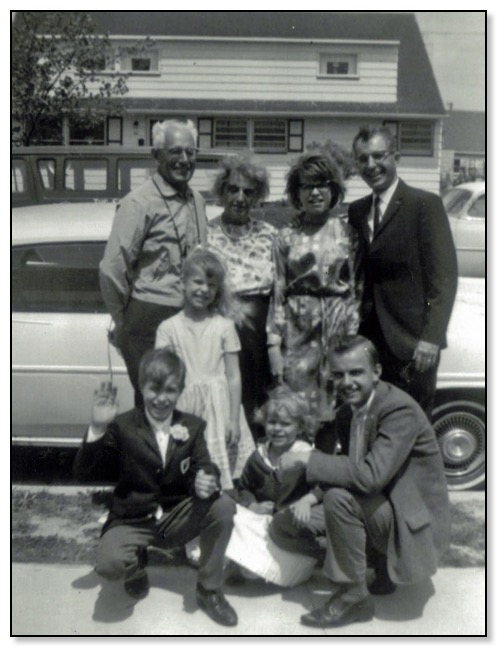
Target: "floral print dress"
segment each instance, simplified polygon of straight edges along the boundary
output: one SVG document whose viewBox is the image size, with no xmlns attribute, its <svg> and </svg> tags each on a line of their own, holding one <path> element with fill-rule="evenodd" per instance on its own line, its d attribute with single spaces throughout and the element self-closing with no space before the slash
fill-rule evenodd
<svg viewBox="0 0 497 647">
<path fill-rule="evenodd" d="M 305 224 L 302 213 L 287 227 L 280 230 L 275 245 L 275 289 L 268 320 L 268 338 L 271 343 L 281 343 L 284 360 L 285 381 L 295 390 L 307 392 L 312 404 L 313 411 L 319 419 L 326 420 L 333 416 L 333 397 L 328 387 L 330 374 L 327 356 L 329 347 L 337 336 L 356 333 L 359 326 L 360 282 L 358 278 L 358 245 L 356 237 L 344 216 L 332 213 L 323 226 Z"/>
</svg>

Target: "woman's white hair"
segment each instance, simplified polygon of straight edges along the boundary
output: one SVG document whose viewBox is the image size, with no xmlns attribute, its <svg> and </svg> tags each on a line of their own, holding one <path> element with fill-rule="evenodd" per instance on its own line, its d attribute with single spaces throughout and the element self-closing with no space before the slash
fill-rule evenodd
<svg viewBox="0 0 497 647">
<path fill-rule="evenodd" d="M 189 120 L 182 121 L 177 119 L 170 119 L 155 123 L 152 129 L 152 135 L 153 149 L 162 149 L 165 145 L 166 134 L 169 129 L 184 128 L 188 129 L 191 133 L 196 143 L 197 141 L 198 132 L 193 122 Z"/>
</svg>

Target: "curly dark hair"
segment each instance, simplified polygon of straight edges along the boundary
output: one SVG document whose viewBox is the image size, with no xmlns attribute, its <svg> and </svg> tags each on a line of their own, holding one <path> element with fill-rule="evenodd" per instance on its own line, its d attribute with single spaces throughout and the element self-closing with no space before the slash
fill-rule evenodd
<svg viewBox="0 0 497 647">
<path fill-rule="evenodd" d="M 253 184 L 256 194 L 256 202 L 263 200 L 269 195 L 269 172 L 257 160 L 250 152 L 245 152 L 234 155 L 228 155 L 221 159 L 219 163 L 220 170 L 215 180 L 212 190 L 213 194 L 219 199 L 223 196 L 230 179 L 231 173 L 237 173 L 241 175 Z"/>
<path fill-rule="evenodd" d="M 318 148 L 316 147 L 304 153 L 296 159 L 287 175 L 286 182 L 286 191 L 290 201 L 293 206 L 298 209 L 302 206 L 300 201 L 299 192 L 301 184 L 301 176 L 312 182 L 325 182 L 330 184 L 332 195 L 330 208 L 333 208 L 343 200 L 345 193 L 345 185 L 340 165 L 331 155 L 329 151 L 323 147 Z"/>
</svg>

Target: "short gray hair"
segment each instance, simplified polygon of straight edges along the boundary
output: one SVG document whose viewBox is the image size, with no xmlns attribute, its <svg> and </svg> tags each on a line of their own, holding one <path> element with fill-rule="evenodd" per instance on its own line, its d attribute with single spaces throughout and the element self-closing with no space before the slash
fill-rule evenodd
<svg viewBox="0 0 497 647">
<path fill-rule="evenodd" d="M 170 119 L 155 123 L 152 129 L 152 135 L 153 149 L 160 149 L 164 148 L 167 131 L 170 129 L 185 128 L 190 131 L 194 139 L 195 143 L 197 142 L 198 132 L 193 122 L 189 120 Z"/>
</svg>

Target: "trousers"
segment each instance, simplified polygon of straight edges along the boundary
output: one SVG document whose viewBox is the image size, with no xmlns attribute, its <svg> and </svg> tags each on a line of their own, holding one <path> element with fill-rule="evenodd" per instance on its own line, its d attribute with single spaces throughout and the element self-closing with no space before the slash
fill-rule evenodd
<svg viewBox="0 0 497 647">
<path fill-rule="evenodd" d="M 440 352 L 434 366 L 423 372 L 417 370 L 413 359 L 401 359 L 392 353 L 379 323 L 375 310 L 360 324 L 359 333 L 372 341 L 377 348 L 382 368 L 382 379 L 400 388 L 406 392 L 418 402 L 430 421 L 435 398 L 437 372 L 440 360 Z"/>
<path fill-rule="evenodd" d="M 295 526 L 291 512 L 287 509 L 275 515 L 269 528 L 270 537 L 281 548 L 291 551 L 319 557 L 324 542 L 326 550 L 323 571 L 333 582 L 350 584 L 365 583 L 369 555 L 387 555 L 388 540 L 393 522 L 393 511 L 390 503 L 384 495 L 380 494 L 366 496 L 351 492 L 343 488 L 333 487 L 326 491 L 322 503 L 312 508 L 310 522 L 303 527 Z"/>
<path fill-rule="evenodd" d="M 151 545 L 166 549 L 181 546 L 199 535 L 201 554 L 198 571 L 198 582 L 208 590 L 215 590 L 221 588 L 223 581 L 224 556 L 233 528 L 233 518 L 236 510 L 234 501 L 226 495 L 222 494 L 218 498 L 203 500 L 196 497 L 189 497 L 162 516 L 158 521 L 154 518 L 137 520 L 127 519 L 113 520 L 99 541 L 95 571 L 107 579 L 113 580 L 130 576 L 138 567 L 138 551 Z"/>
<path fill-rule="evenodd" d="M 143 405 L 143 400 L 139 386 L 139 365 L 144 353 L 148 350 L 154 348 L 157 329 L 161 322 L 179 312 L 180 308 L 146 302 L 131 298 L 124 313 L 122 341 L 120 349 L 134 390 L 134 398 L 135 406 L 139 407 Z"/>
</svg>

